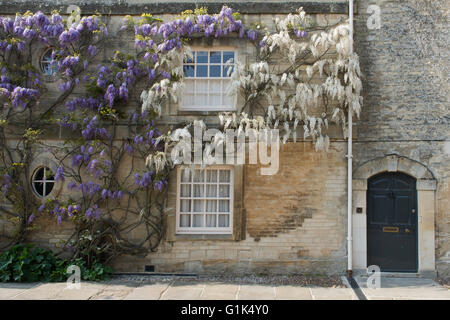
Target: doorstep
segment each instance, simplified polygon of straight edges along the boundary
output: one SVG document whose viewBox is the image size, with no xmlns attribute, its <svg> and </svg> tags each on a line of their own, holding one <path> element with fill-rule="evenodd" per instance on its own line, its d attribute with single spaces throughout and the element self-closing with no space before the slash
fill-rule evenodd
<svg viewBox="0 0 450 320">
<path fill-rule="evenodd" d="M 432 279 L 436 279 L 437 277 L 437 272 L 435 271 L 429 270 L 431 271 L 422 271 L 417 273 L 403 272 L 381 272 L 380 275 L 381 277 L 400 278 L 415 278 Z M 356 276 L 363 278 L 367 278 L 371 275 L 366 273 L 368 272 L 367 271 L 363 269 L 356 269 L 358 270 L 353 270 L 353 275 Z"/>
</svg>

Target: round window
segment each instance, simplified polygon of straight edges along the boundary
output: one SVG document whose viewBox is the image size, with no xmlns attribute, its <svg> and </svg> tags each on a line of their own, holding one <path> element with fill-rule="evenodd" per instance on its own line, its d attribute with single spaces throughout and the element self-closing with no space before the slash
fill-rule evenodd
<svg viewBox="0 0 450 320">
<path fill-rule="evenodd" d="M 48 196 L 53 189 L 55 182 L 54 175 L 52 171 L 47 167 L 41 167 L 37 169 L 33 175 L 32 180 L 32 184 L 33 190 L 37 196 L 42 197 L 44 197 Z"/>
<path fill-rule="evenodd" d="M 48 48 L 44 53 L 41 59 L 40 63 L 41 69 L 44 74 L 48 76 L 51 76 L 55 74 L 57 70 L 56 65 L 54 62 L 55 61 L 53 57 L 52 58 L 53 52 L 53 48 Z"/>
</svg>

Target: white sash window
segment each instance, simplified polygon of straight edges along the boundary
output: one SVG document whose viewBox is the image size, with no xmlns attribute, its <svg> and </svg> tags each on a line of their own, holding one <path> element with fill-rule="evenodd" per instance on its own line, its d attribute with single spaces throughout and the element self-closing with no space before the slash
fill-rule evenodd
<svg viewBox="0 0 450 320">
<path fill-rule="evenodd" d="M 177 174 L 177 208 L 176 231 L 180 234 L 184 233 L 223 234 L 232 234 L 233 194 L 233 172 L 232 168 L 224 166 L 212 166 L 204 169 L 179 168 Z"/>
<path fill-rule="evenodd" d="M 235 55 L 235 51 L 227 50 L 210 50 L 204 49 L 193 51 L 193 57 L 185 60 L 183 64 L 185 88 L 183 92 L 180 110 L 193 111 L 226 111 L 235 109 L 234 98 L 225 92 L 230 82 L 230 76 L 234 69 Z"/>
</svg>

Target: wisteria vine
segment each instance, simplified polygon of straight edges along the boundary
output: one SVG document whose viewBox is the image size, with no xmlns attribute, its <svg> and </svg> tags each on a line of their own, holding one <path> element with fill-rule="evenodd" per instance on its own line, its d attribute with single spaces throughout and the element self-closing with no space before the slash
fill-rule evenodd
<svg viewBox="0 0 450 320">
<path fill-rule="evenodd" d="M 115 50 L 106 61 L 98 57 L 109 53 L 104 43 L 117 35 L 110 35 L 100 16 L 95 15 L 67 21 L 56 11 L 49 17 L 40 12 L 0 18 L 0 185 L 3 198 L 0 212 L 18 226 L 8 245 L 26 241 L 38 214 L 51 214 L 59 224 L 69 220 L 74 223 L 75 232 L 64 244 L 64 249 L 70 251 L 75 258 L 98 259 L 106 263 L 120 254 L 145 254 L 157 248 L 164 234 L 167 189 L 169 172 L 175 167 L 168 154 L 181 131 L 188 135 L 189 124 L 170 133 L 158 126 L 157 121 L 170 100 L 176 102 L 183 85 L 183 59 L 189 55 L 189 44 L 192 38 L 239 37 L 255 44 L 258 61 L 250 65 L 237 64 L 231 79 L 230 93 L 244 96 L 244 105 L 238 107 L 236 113 L 223 113 L 219 115 L 223 130 L 233 126 L 244 132 L 250 128 L 282 127 L 285 131 L 284 142 L 290 137 L 296 140 L 297 125 L 303 123 L 304 137 L 311 136 L 317 145 L 326 143 L 323 126 L 328 126 L 328 115 L 345 126 L 345 110 L 350 107 L 358 114 L 361 100 L 359 94 L 361 89 L 357 57 L 347 51 L 348 29 L 345 23 L 319 28 L 312 25 L 301 9 L 297 13 L 275 23 L 275 31 L 258 24 L 246 28 L 237 13 L 226 6 L 217 14 L 208 14 L 204 8 L 183 12 L 175 19 L 167 22 L 145 13 L 136 21 L 127 15 L 117 36 L 134 36 L 134 53 L 128 53 Z M 34 156 L 43 150 L 51 152 L 58 165 L 54 177 L 55 181 L 63 184 L 68 196 L 40 201 L 33 196 L 30 184 L 30 164 Z M 43 47 L 52 48 L 52 57 L 59 94 L 50 93 L 40 71 L 33 63 L 33 55 Z M 66 136 L 63 143 L 50 143 L 42 137 L 46 125 L 59 126 Z M 270 70 L 272 57 L 281 53 L 288 57 L 288 67 L 281 71 Z M 142 239 L 130 239 L 126 235 L 136 228 L 145 228 L 147 236 Z M 316 73 L 327 77 L 320 86 L 310 81 Z M 324 110 L 320 116 L 312 115 L 312 107 L 319 106 Z M 142 105 L 134 106 L 133 97 L 140 97 Z"/>
</svg>

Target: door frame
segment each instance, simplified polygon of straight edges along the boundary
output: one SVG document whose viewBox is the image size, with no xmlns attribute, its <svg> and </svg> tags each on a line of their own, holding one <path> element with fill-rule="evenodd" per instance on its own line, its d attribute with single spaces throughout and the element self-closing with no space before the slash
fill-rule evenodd
<svg viewBox="0 0 450 320">
<path fill-rule="evenodd" d="M 367 183 L 369 178 L 377 174 L 384 172 L 401 172 L 411 176 L 416 179 L 417 204 L 417 241 L 418 273 L 434 275 L 436 273 L 435 260 L 435 195 L 437 182 L 432 172 L 424 165 L 416 161 L 403 156 L 395 155 L 387 155 L 387 156 L 371 160 L 358 167 L 353 173 L 353 206 L 352 210 L 353 256 L 353 268 L 365 272 L 368 266 L 367 263 Z"/>
</svg>

